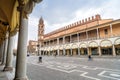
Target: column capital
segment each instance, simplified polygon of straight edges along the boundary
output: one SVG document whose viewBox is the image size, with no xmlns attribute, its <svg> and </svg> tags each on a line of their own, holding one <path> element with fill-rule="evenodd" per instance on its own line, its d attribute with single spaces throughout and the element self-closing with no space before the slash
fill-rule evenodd
<svg viewBox="0 0 120 80">
<path fill-rule="evenodd" d="M 38 3 L 42 1 L 43 0 L 18 0 L 19 5 L 17 9 L 19 11 L 22 13 L 22 17 L 28 19 L 28 16 L 31 12 L 32 14 L 33 9 L 35 5 L 35 3 Z"/>
</svg>

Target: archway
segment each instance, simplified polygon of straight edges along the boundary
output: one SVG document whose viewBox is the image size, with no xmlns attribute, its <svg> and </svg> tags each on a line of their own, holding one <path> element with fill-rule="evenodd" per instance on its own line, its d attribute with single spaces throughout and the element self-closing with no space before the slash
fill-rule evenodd
<svg viewBox="0 0 120 80">
<path fill-rule="evenodd" d="M 98 46 L 97 42 L 93 41 L 91 41 L 90 43 L 89 41 L 89 46 L 90 54 L 93 55 L 99 55 L 98 50 Z"/>
<path fill-rule="evenodd" d="M 87 55 L 88 54 L 87 47 L 86 43 L 81 43 L 80 46 L 80 55 Z"/>
<path fill-rule="evenodd" d="M 112 53 L 112 42 L 109 40 L 102 40 L 104 41 L 100 41 L 102 42 L 100 43 L 102 55 L 112 55 L 113 51 Z"/>
<path fill-rule="evenodd" d="M 69 56 L 70 55 L 71 55 L 70 49 L 70 45 L 66 45 L 64 46 L 65 50 L 65 55 Z"/>
<path fill-rule="evenodd" d="M 63 54 L 63 48 L 64 48 L 62 44 L 60 47 L 59 45 L 59 55 L 62 56 Z"/>
<path fill-rule="evenodd" d="M 115 49 L 116 55 L 120 55 L 120 38 L 116 39 L 114 43 L 115 47 Z"/>
<path fill-rule="evenodd" d="M 73 56 L 74 55 L 78 55 L 78 45 L 77 44 L 72 44 L 71 46 Z"/>
</svg>

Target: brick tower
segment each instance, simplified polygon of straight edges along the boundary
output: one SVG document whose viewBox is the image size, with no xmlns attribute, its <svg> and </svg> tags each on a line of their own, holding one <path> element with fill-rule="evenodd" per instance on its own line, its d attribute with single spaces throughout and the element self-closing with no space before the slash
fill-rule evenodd
<svg viewBox="0 0 120 80">
<path fill-rule="evenodd" d="M 44 22 L 42 16 L 39 21 L 38 28 L 38 44 L 39 50 L 43 45 L 44 33 Z M 41 51 L 39 51 L 40 56 L 41 55 Z"/>
</svg>

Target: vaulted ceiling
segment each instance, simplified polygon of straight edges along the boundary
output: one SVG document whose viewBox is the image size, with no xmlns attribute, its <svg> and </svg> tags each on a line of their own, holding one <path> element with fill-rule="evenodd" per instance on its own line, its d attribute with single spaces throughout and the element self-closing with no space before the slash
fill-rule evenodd
<svg viewBox="0 0 120 80">
<path fill-rule="evenodd" d="M 7 32 L 9 28 L 10 32 L 10 33 L 14 33 L 14 35 L 19 25 L 19 12 L 17 10 L 18 4 L 18 0 L 0 0 L 0 44 L 5 38 L 6 32 Z"/>
</svg>

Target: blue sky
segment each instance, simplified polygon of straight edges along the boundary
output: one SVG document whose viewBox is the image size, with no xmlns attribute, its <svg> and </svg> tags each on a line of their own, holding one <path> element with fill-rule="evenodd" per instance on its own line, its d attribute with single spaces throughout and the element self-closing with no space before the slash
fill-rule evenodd
<svg viewBox="0 0 120 80">
<path fill-rule="evenodd" d="M 69 24 L 83 19 L 94 15 L 96 14 L 100 14 L 103 19 L 110 18 L 116 19 L 120 19 L 120 9 L 119 11 L 120 5 L 120 0 L 44 0 L 40 3 L 35 5 L 33 12 L 29 15 L 29 31 L 28 40 L 37 40 L 38 23 L 41 16 L 44 20 L 45 26 L 45 33 L 51 32 L 52 31 L 61 27 L 63 27 Z"/>
</svg>

